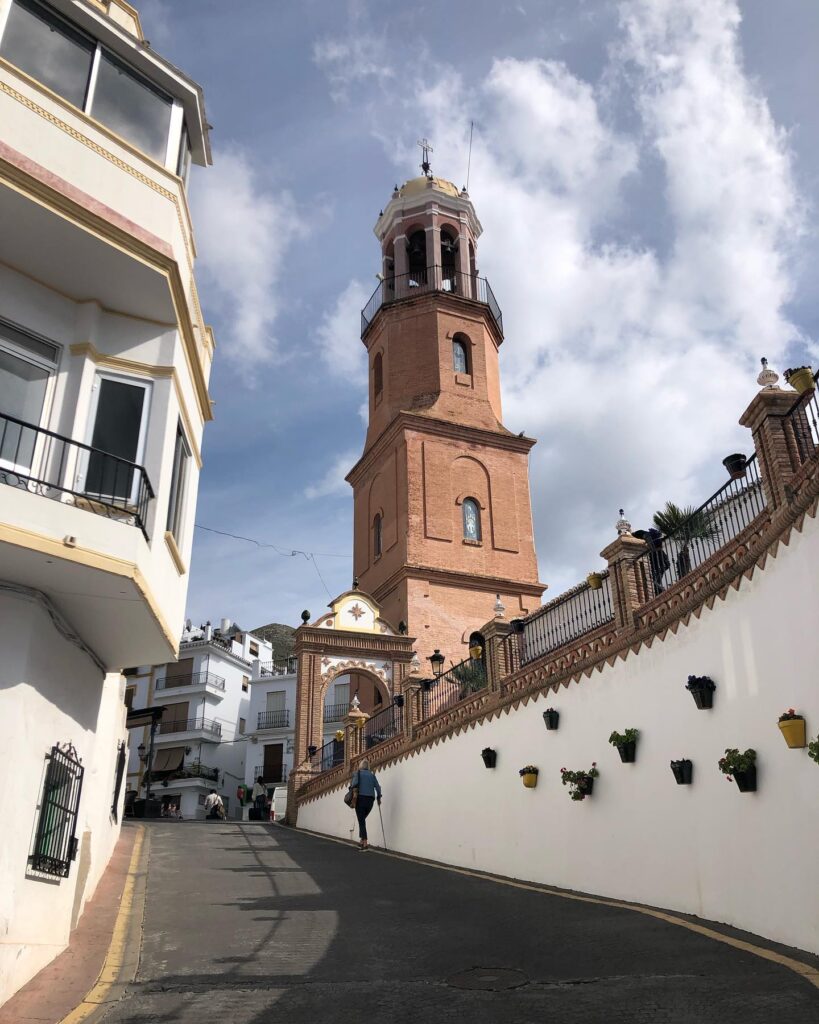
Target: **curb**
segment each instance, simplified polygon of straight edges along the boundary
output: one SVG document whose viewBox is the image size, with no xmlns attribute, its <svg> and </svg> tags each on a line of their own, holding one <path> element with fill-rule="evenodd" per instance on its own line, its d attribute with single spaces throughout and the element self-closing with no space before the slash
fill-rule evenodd
<svg viewBox="0 0 819 1024">
<path fill-rule="evenodd" d="M 136 975 L 140 959 L 145 900 L 147 888 L 147 871 L 151 837 L 145 826 L 140 824 L 132 853 L 110 944 L 98 978 L 81 1002 L 57 1024 L 93 1024 L 101 1019 L 114 1003 L 122 998 L 128 985 L 132 983 Z"/>
</svg>

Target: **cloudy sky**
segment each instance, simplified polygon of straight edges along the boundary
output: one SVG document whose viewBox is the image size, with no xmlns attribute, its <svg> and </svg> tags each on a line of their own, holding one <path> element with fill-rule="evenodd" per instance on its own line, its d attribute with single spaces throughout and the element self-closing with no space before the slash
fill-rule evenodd
<svg viewBox="0 0 819 1024">
<path fill-rule="evenodd" d="M 377 0 L 140 0 L 144 29 L 153 46 L 203 84 L 213 133 L 214 167 L 195 172 L 191 184 L 203 305 L 219 344 L 212 382 L 217 418 L 207 429 L 197 519 L 200 526 L 255 539 L 262 546 L 196 529 L 188 613 L 196 622 L 230 616 L 247 628 L 274 620 L 296 624 L 304 607 L 315 615 L 351 580 L 352 500 L 344 476 L 363 449 L 366 373 L 358 311 L 375 286 L 380 254 L 371 229 L 394 184 L 419 174 L 417 138 L 433 140 L 433 173 L 465 184 L 470 121 L 474 132 L 469 191 L 484 227 L 479 262 L 503 309 L 506 339 L 501 351 L 505 424 L 540 439 L 531 458 L 532 499 L 541 576 L 552 598 L 602 564 L 597 553 L 612 539 L 619 506 L 641 527 L 666 500 L 698 504 L 724 482 L 723 455 L 753 449 L 737 419 L 752 396 L 762 354 L 778 369 L 819 358 L 816 210 L 819 176 L 816 40 L 819 36 L 819 6 L 806 0 L 447 0 Z"/>
</svg>

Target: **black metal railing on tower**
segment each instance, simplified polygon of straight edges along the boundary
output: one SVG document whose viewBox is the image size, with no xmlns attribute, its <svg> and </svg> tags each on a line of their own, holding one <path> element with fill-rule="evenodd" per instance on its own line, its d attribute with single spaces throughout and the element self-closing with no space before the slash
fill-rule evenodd
<svg viewBox="0 0 819 1024">
<path fill-rule="evenodd" d="M 365 751 L 404 732 L 404 698 L 397 698 L 394 702 L 373 715 L 363 724 L 363 747 Z"/>
<path fill-rule="evenodd" d="M 436 679 L 423 680 L 421 686 L 421 714 L 424 719 L 431 717 L 443 711 L 474 693 L 486 687 L 488 681 L 485 663 L 480 659 L 474 659 L 470 657 L 453 666 Z"/>
<path fill-rule="evenodd" d="M 146 538 L 148 509 L 154 493 L 145 469 L 141 466 L 101 450 L 65 437 L 0 412 L 0 482 L 43 497 L 71 504 L 75 507 L 130 525 L 138 526 Z"/>
<path fill-rule="evenodd" d="M 685 577 L 737 536 L 756 519 L 765 508 L 766 500 L 760 476 L 756 453 L 747 460 L 743 476 L 730 480 L 703 503 L 673 533 L 648 541 L 648 550 L 635 560 L 638 586 L 645 601 L 651 600 L 672 585 Z"/>
<path fill-rule="evenodd" d="M 487 279 L 471 273 L 464 273 L 453 268 L 436 265 L 409 273 L 387 277 L 379 283 L 361 313 L 361 333 L 363 337 L 379 310 L 387 304 L 431 292 L 443 292 L 483 304 L 487 306 L 501 334 L 503 333 L 503 320 L 501 310 Z"/>
<path fill-rule="evenodd" d="M 799 457 L 800 464 L 804 464 L 819 451 L 819 400 L 816 386 L 801 394 L 790 411 L 785 418 L 791 428 Z M 815 383 L 819 377 L 818 372 L 813 378 Z"/>
<path fill-rule="evenodd" d="M 524 619 L 522 633 L 512 635 L 511 643 L 519 643 L 519 664 L 524 665 L 613 620 L 614 616 L 609 575 L 606 569 L 601 575 L 600 587 L 594 589 L 586 581 L 559 596 Z"/>
</svg>

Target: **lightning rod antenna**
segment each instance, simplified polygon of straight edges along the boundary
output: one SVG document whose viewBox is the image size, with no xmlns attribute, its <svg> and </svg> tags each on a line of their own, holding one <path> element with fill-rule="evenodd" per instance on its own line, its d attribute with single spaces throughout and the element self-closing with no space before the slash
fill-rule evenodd
<svg viewBox="0 0 819 1024">
<path fill-rule="evenodd" d="M 474 122 L 473 119 L 470 123 L 470 133 L 468 157 L 468 165 L 465 190 L 468 192 L 471 167 L 471 162 L 472 142 L 473 136 Z"/>
</svg>

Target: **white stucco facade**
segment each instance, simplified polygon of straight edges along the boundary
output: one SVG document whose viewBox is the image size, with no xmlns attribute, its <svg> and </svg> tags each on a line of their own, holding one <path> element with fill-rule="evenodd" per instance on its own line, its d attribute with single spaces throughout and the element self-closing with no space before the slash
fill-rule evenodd
<svg viewBox="0 0 819 1024">
<path fill-rule="evenodd" d="M 189 164 L 211 162 L 201 89 L 145 43 L 137 14 L 125 0 L 48 0 L 35 4 L 0 0 L 0 652 L 0 761 L 5 781 L 0 794 L 0 1004 L 64 948 L 104 869 L 119 834 L 120 809 L 112 806 L 120 752 L 126 742 L 123 668 L 175 660 L 183 623 L 204 426 L 212 417 L 208 385 L 215 341 L 202 316 L 194 276 L 195 246 L 185 190 Z M 32 873 L 32 855 L 43 866 L 41 819 L 47 835 L 60 835 L 66 817 L 47 796 L 61 788 L 46 773 L 56 748 L 75 751 L 83 770 L 76 811 L 76 842 L 44 872 Z"/>
<path fill-rule="evenodd" d="M 384 794 L 383 815 L 390 849 L 512 877 L 676 910 L 729 924 L 811 952 L 819 953 L 819 889 L 815 859 L 819 830 L 819 768 L 804 749 L 789 749 L 778 729 L 778 716 L 791 706 L 806 717 L 809 738 L 819 733 L 819 692 L 815 677 L 819 640 L 815 626 L 819 604 L 819 527 L 808 517 L 803 529 L 737 589 L 677 630 L 556 693 L 549 692 L 495 719 L 468 729 L 378 772 Z M 354 820 L 338 789 L 298 808 L 298 826 L 349 839 Z M 717 762 L 727 746 L 757 751 L 758 791 L 743 794 L 718 771 Z M 575 803 L 561 784 L 560 769 L 587 770 L 595 761 L 600 772 L 591 797 Z M 711 676 L 716 685 L 713 710 L 698 710 L 684 683 L 690 674 Z M 624 765 L 607 741 L 611 731 L 639 728 L 636 763 Z M 669 761 L 684 758 L 693 761 L 693 785 L 676 785 Z M 517 771 L 528 763 L 540 768 L 537 788 L 524 789 Z M 550 706 L 561 712 L 558 731 L 547 731 L 541 715 Z M 480 752 L 488 746 L 497 752 L 496 768 L 485 769 Z"/>
</svg>

